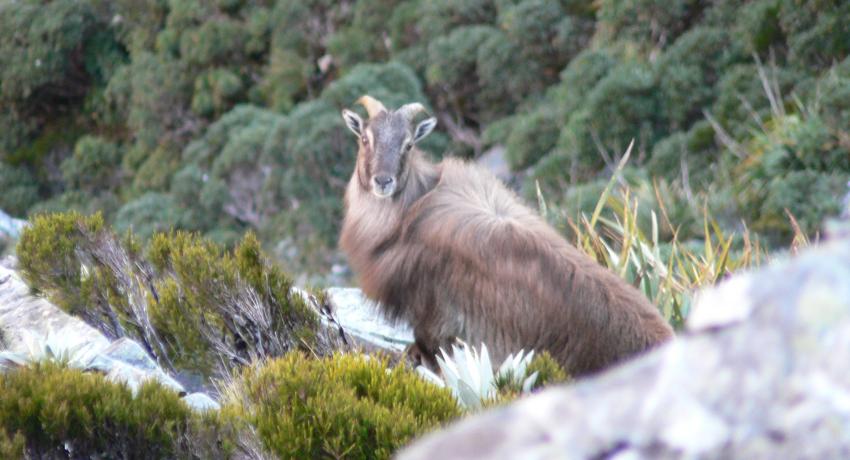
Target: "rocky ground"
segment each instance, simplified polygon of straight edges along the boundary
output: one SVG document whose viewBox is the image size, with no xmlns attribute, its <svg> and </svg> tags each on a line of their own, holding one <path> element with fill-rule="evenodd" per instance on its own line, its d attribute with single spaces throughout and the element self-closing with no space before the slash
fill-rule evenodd
<svg viewBox="0 0 850 460">
<path fill-rule="evenodd" d="M 124 382 L 136 390 L 144 379 L 155 379 L 181 394 L 187 403 L 200 410 L 218 407 L 214 388 L 207 382 L 199 382 L 197 378 L 189 375 L 170 375 L 154 361 L 140 344 L 128 338 L 112 341 L 80 319 L 66 313 L 42 297 L 33 294 L 17 272 L 15 257 L 8 256 L 0 261 L 0 350 L 0 369 L 26 365 L 29 361 L 50 356 L 69 359 L 71 365 L 89 371 L 103 373 L 112 380 Z M 392 353 L 401 352 L 413 339 L 409 329 L 389 324 L 382 319 L 373 305 L 365 299 L 359 289 L 345 288 L 328 289 L 328 298 L 335 318 L 343 328 L 347 337 L 356 341 L 355 345 L 369 349 L 380 349 Z"/>
</svg>

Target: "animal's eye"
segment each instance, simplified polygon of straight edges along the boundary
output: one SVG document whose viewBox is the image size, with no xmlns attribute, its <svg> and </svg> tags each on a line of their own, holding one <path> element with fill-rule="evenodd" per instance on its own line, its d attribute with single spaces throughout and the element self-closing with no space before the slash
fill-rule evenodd
<svg viewBox="0 0 850 460">
<path fill-rule="evenodd" d="M 411 150 L 413 145 L 412 143 L 409 143 L 404 146 L 405 151 L 409 151 Z"/>
</svg>

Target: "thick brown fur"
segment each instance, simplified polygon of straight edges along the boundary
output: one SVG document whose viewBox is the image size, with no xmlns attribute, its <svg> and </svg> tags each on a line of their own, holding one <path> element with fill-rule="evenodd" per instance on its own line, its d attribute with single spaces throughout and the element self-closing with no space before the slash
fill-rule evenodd
<svg viewBox="0 0 850 460">
<path fill-rule="evenodd" d="M 375 154 L 361 144 L 356 169 L 345 193 L 345 216 L 339 243 L 367 296 L 379 302 L 388 318 L 411 323 L 419 351 L 433 358 L 439 347 L 446 349 L 457 337 L 474 345 L 486 343 L 495 361 L 521 349 L 547 350 L 574 376 L 593 372 L 670 339 L 674 332 L 657 310 L 640 292 L 575 248 L 485 169 L 456 159 L 447 159 L 436 165 L 428 162 L 416 148 L 408 152 L 399 172 L 399 187 L 393 196 L 382 198 L 371 193 L 367 172 Z"/>
</svg>

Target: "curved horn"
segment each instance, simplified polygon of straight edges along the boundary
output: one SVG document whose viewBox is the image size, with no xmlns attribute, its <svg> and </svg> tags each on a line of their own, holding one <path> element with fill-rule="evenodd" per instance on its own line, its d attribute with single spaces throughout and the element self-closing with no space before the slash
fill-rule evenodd
<svg viewBox="0 0 850 460">
<path fill-rule="evenodd" d="M 410 103 L 404 105 L 399 108 L 396 112 L 404 116 L 408 121 L 412 121 L 412 120 L 418 113 L 426 111 L 425 107 L 419 103 Z"/>
<path fill-rule="evenodd" d="M 381 102 L 374 98 L 368 95 L 363 95 L 356 101 L 365 107 L 370 118 L 374 117 L 381 112 L 386 110 L 385 106 Z"/>
</svg>

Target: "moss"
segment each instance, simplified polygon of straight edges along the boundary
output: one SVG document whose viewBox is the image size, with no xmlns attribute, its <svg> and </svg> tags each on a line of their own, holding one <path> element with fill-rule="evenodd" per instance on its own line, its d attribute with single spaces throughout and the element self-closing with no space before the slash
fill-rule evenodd
<svg viewBox="0 0 850 460">
<path fill-rule="evenodd" d="M 45 458 L 64 457 L 69 450 L 72 458 L 153 458 L 220 457 L 227 454 L 233 443 L 229 438 L 225 421 L 209 416 L 194 414 L 175 392 L 154 382 L 143 383 L 135 396 L 126 385 L 109 381 L 101 375 L 85 373 L 50 363 L 41 363 L 0 375 L 0 435 L 4 433 L 17 433 L 10 446 L 0 438 L 0 449 L 20 449 L 22 436 L 25 440 L 28 458 Z"/>
<path fill-rule="evenodd" d="M 238 410 L 255 426 L 266 448 L 282 458 L 316 458 L 329 456 L 336 458 L 387 458 L 413 438 L 459 416 L 460 411 L 449 391 L 435 386 L 423 380 L 410 369 L 404 366 L 388 369 L 386 360 L 353 355 L 337 355 L 322 359 L 311 359 L 299 353 L 291 353 L 284 357 L 270 361 L 262 366 L 246 368 L 241 377 L 240 385 L 245 401 Z"/>
</svg>

